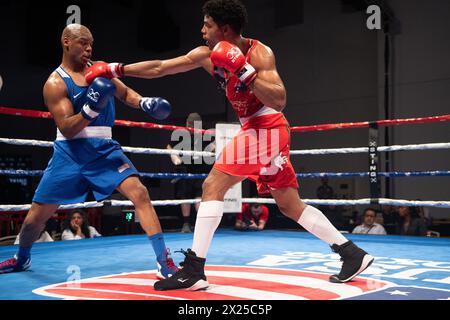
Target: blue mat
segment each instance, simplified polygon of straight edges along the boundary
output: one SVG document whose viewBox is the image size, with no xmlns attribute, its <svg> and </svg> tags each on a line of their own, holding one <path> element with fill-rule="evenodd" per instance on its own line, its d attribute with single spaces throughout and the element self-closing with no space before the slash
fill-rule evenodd
<svg viewBox="0 0 450 320">
<path fill-rule="evenodd" d="M 0 275 L 0 300 L 19 300 L 58 299 L 33 293 L 35 289 L 73 280 L 74 275 L 83 279 L 156 269 L 155 257 L 146 235 L 106 237 L 84 240 L 34 244 L 32 252 L 32 267 L 28 272 Z M 348 235 L 348 238 L 377 258 L 374 263 L 361 277 L 388 283 L 389 287 L 373 290 L 347 299 L 450 299 L 450 239 L 438 238 L 358 235 Z M 215 236 L 207 258 L 207 265 L 239 266 L 274 269 L 293 270 L 329 275 L 339 270 L 338 258 L 325 243 L 306 232 L 282 231 L 241 232 L 232 230 L 219 230 Z M 182 248 L 186 249 L 192 246 L 192 234 L 165 233 L 166 242 L 173 252 Z M 12 256 L 17 250 L 16 246 L 0 247 L 0 259 L 3 260 Z M 184 257 L 180 252 L 172 255 L 176 262 L 180 262 Z"/>
</svg>

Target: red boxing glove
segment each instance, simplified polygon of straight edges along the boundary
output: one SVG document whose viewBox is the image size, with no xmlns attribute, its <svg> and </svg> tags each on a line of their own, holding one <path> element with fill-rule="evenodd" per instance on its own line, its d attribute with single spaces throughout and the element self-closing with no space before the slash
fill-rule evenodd
<svg viewBox="0 0 450 320">
<path fill-rule="evenodd" d="M 112 63 L 108 64 L 104 62 L 97 62 L 88 68 L 85 73 L 85 78 L 86 82 L 90 85 L 97 77 L 101 77 L 109 79 L 118 78 L 123 76 L 123 64 L 117 63 Z"/>
<path fill-rule="evenodd" d="M 245 57 L 241 51 L 238 47 L 230 43 L 225 41 L 220 41 L 214 48 L 211 53 L 210 57 L 213 64 L 219 67 L 223 68 L 237 76 L 239 80 L 247 86 L 257 77 L 257 73 L 254 67 L 247 62 Z"/>
</svg>

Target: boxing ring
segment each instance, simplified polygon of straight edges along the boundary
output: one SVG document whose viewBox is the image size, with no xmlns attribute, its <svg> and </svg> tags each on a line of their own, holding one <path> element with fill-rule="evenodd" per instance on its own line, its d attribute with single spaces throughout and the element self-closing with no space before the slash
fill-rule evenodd
<svg viewBox="0 0 450 320">
<path fill-rule="evenodd" d="M 450 238 L 413 237 L 399 236 L 347 235 L 348 239 L 354 241 L 375 257 L 375 263 L 353 281 L 345 284 L 328 283 L 328 276 L 340 270 L 338 255 L 333 253 L 327 245 L 307 232 L 270 230 L 246 233 L 220 228 L 216 233 L 207 258 L 206 274 L 211 285 L 206 291 L 198 292 L 172 291 L 162 292 L 153 290 L 156 270 L 155 258 L 146 235 L 137 235 L 106 237 L 76 241 L 62 241 L 34 244 L 32 252 L 32 267 L 28 272 L 0 275 L 0 300 L 85 299 L 171 300 L 398 300 L 450 300 Z M 371 179 L 370 197 L 359 199 L 303 199 L 307 204 L 344 206 L 363 205 L 382 205 L 450 208 L 450 201 L 394 199 L 381 198 L 379 191 L 380 178 L 446 176 L 450 176 L 450 171 L 378 172 L 378 163 L 374 161 L 367 172 L 339 172 L 301 173 L 297 175 L 301 179 L 324 177 L 360 177 Z M 450 142 L 408 145 L 377 146 L 377 128 L 381 126 L 404 125 L 414 123 L 428 123 L 450 120 L 450 115 L 421 118 L 295 127 L 290 128 L 292 132 L 303 132 L 369 127 L 370 137 L 367 147 L 303 150 L 291 150 L 291 156 L 361 153 L 373 154 L 375 160 L 379 152 L 387 152 L 450 149 Z M 122 147 L 125 152 L 150 155 L 193 154 L 212 156 L 210 152 L 202 152 L 129 147 Z M 190 248 L 193 234 L 165 233 L 166 244 L 173 252 L 182 248 Z M 108 200 L 104 202 L 89 202 L 64 206 L 59 209 L 86 208 L 109 206 L 133 206 L 129 201 Z M 38 118 L 51 118 L 50 113 L 0 107 L 0 114 Z M 164 125 L 117 120 L 116 125 L 160 130 L 195 129 Z M 54 143 L 46 141 L 0 138 L 0 143 L 31 147 L 51 147 Z M 206 175 L 160 173 L 141 173 L 141 176 L 162 179 L 203 179 Z M 43 170 L 1 170 L 0 175 L 15 177 L 42 176 Z M 197 199 L 151 201 L 154 206 L 178 205 L 182 203 L 196 203 Z M 0 205 L 0 212 L 18 212 L 30 209 L 30 204 L 17 205 Z M 18 249 L 14 246 L 0 246 L 0 260 L 11 257 Z M 244 198 L 243 202 L 274 203 L 272 199 Z M 178 263 L 183 257 L 181 253 L 173 253 L 174 260 Z"/>
</svg>

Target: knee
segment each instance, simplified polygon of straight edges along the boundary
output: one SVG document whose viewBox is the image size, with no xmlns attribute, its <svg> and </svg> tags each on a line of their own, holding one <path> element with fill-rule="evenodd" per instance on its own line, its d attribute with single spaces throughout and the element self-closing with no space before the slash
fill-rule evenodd
<svg viewBox="0 0 450 320">
<path fill-rule="evenodd" d="M 306 206 L 302 203 L 300 204 L 287 203 L 279 205 L 278 206 L 280 211 L 287 217 L 297 222 Z"/>
<path fill-rule="evenodd" d="M 209 177 L 203 182 L 202 186 L 202 190 L 203 198 L 207 197 L 207 198 L 220 196 L 217 194 L 219 193 L 217 188 L 215 188 L 214 185 L 218 186 L 214 183 L 214 179 L 210 177 Z"/>
<path fill-rule="evenodd" d="M 137 187 L 133 191 L 131 195 L 130 200 L 131 201 L 136 205 L 140 205 L 141 204 L 150 202 L 150 197 L 148 191 L 145 187 L 145 186 L 141 184 Z"/>
<path fill-rule="evenodd" d="M 210 178 L 209 180 L 207 177 L 207 180 L 206 178 L 202 184 L 202 190 L 203 194 L 206 192 L 208 192 L 211 186 Z"/>
<path fill-rule="evenodd" d="M 291 218 L 292 214 L 292 209 L 290 205 L 286 204 L 279 204 L 278 207 L 281 213 L 286 216 L 290 218 Z"/>
</svg>

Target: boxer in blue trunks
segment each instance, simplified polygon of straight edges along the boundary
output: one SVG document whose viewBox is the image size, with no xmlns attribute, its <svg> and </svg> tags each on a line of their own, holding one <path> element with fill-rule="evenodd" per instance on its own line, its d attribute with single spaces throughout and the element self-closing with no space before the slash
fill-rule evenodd
<svg viewBox="0 0 450 320">
<path fill-rule="evenodd" d="M 57 133 L 53 156 L 50 160 L 34 196 L 32 204 L 21 229 L 19 250 L 14 257 L 0 263 L 0 273 L 26 271 L 31 265 L 31 247 L 45 226 L 46 221 L 50 218 L 60 205 L 84 202 L 89 191 L 92 191 L 97 201 L 101 201 L 107 198 L 116 190 L 129 199 L 134 205 L 142 227 L 150 240 L 157 259 L 158 270 L 157 277 L 163 279 L 175 273 L 177 269 L 166 247 L 158 218 L 150 200 L 148 191 L 139 179 L 139 173 L 131 162 L 125 155 L 118 142 L 112 139 L 112 129 L 115 117 L 114 96 L 132 108 L 141 109 L 154 118 L 161 120 L 170 115 L 171 107 L 167 101 L 161 98 L 149 98 L 143 97 L 120 81 L 97 78 L 89 85 L 85 80 L 85 71 L 91 63 L 93 36 L 87 27 L 77 24 L 71 24 L 64 29 L 61 39 L 63 51 L 62 63 L 50 76 L 43 88 L 44 100 L 56 123 Z"/>
</svg>

